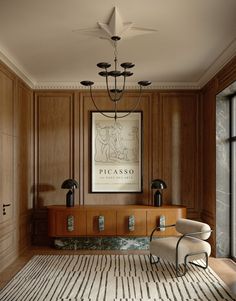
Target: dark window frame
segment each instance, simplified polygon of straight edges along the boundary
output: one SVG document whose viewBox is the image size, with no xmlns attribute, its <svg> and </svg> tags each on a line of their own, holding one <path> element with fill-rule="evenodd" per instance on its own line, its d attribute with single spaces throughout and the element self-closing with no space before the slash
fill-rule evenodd
<svg viewBox="0 0 236 301">
<path fill-rule="evenodd" d="M 233 147 L 234 147 L 236 151 L 236 97 L 236 93 L 230 96 L 230 135 L 229 139 L 230 145 L 230 214 L 230 254 L 233 260 L 236 261 L 236 230 L 233 230 L 233 224 L 235 224 L 236 214 L 235 212 L 233 215 L 233 209 L 236 208 L 236 188 L 233 195 L 233 191 L 232 184 L 233 178 L 233 172 L 235 176 L 236 179 L 236 162 L 234 162 L 233 161 Z M 235 122 L 234 136 L 233 133 L 233 128 Z M 234 159 L 236 161 L 236 155 Z"/>
</svg>

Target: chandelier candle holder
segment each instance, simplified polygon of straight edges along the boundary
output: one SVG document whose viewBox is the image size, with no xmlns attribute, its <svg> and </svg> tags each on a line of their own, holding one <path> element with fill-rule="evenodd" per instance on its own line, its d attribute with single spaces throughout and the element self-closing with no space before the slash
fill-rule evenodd
<svg viewBox="0 0 236 301">
<path fill-rule="evenodd" d="M 134 74 L 130 71 L 135 65 L 130 62 L 125 62 L 120 65 L 123 69 L 122 71 L 118 71 L 117 47 L 117 43 L 121 38 L 118 36 L 112 36 L 111 39 L 113 43 L 114 49 L 114 70 L 109 71 L 108 69 L 111 67 L 111 64 L 106 62 L 101 62 L 96 65 L 103 70 L 98 73 L 100 76 L 105 77 L 107 93 L 109 97 L 110 101 L 112 101 L 114 105 L 113 107 L 114 113 L 113 115 L 109 115 L 101 111 L 101 110 L 97 105 L 94 98 L 92 90 L 92 86 L 94 85 L 94 82 L 88 80 L 79 82 L 83 85 L 90 88 L 90 96 L 96 109 L 100 113 L 104 116 L 110 118 L 114 118 L 115 120 L 118 118 L 123 118 L 135 111 L 139 104 L 141 99 L 142 93 L 142 88 L 150 85 L 152 82 L 145 80 L 138 82 L 139 88 L 139 95 L 137 100 L 134 106 L 127 112 L 123 114 L 117 114 L 118 110 L 118 103 L 122 98 L 125 92 L 126 86 L 126 78 L 131 76 Z M 118 78 L 123 78 L 123 83 L 121 84 L 122 88 L 118 88 Z M 110 88 L 109 83 L 110 85 L 109 78 L 113 78 L 114 80 L 113 88 Z"/>
</svg>

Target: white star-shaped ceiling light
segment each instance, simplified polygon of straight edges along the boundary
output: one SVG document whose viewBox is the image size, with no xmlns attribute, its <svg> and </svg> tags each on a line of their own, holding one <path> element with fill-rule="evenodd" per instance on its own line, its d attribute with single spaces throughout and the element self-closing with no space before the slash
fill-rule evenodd
<svg viewBox="0 0 236 301">
<path fill-rule="evenodd" d="M 133 22 L 123 22 L 123 20 L 119 13 L 117 8 L 115 6 L 112 13 L 112 14 L 109 19 L 108 23 L 97 22 L 98 26 L 98 28 L 91 28 L 79 30 L 76 30 L 76 32 L 80 32 L 87 35 L 91 35 L 94 36 L 111 41 L 111 37 L 116 36 L 121 37 L 119 38 L 126 39 L 131 38 L 136 36 L 141 35 L 153 33 L 157 31 L 156 29 L 151 29 L 139 27 L 135 27 Z"/>
</svg>

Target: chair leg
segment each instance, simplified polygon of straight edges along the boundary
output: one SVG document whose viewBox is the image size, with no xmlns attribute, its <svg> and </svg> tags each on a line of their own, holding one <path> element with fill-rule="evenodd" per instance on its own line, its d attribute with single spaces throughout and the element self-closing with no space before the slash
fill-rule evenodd
<svg viewBox="0 0 236 301">
<path fill-rule="evenodd" d="M 205 266 L 198 264 L 194 262 L 188 262 L 191 264 L 204 269 L 207 269 L 208 265 L 208 254 L 205 252 L 202 253 L 205 255 Z"/>
<path fill-rule="evenodd" d="M 176 260 L 175 268 L 176 274 L 177 277 L 181 277 L 185 275 L 187 271 L 187 263 L 185 258 L 185 261 L 183 265 L 184 265 L 184 270 L 181 274 L 180 270 L 180 266 L 178 262 L 178 260 Z"/>
<path fill-rule="evenodd" d="M 180 268 L 179 269 L 178 257 L 176 260 L 175 268 L 177 277 L 181 277 L 185 275 L 187 271 L 187 258 L 190 256 L 202 254 L 206 255 L 205 256 L 205 261 L 206 265 L 205 266 L 198 264 L 194 262 L 190 262 L 189 260 L 189 263 L 198 267 L 205 269 L 208 267 L 208 254 L 205 252 L 200 252 L 202 253 L 198 253 L 188 254 L 186 255 L 184 261 L 184 269 L 183 273 L 181 273 L 179 272 Z"/>
<path fill-rule="evenodd" d="M 156 261 L 151 253 L 149 256 L 150 262 L 150 264 L 155 264 L 159 262 L 160 258 L 158 256 Z"/>
</svg>

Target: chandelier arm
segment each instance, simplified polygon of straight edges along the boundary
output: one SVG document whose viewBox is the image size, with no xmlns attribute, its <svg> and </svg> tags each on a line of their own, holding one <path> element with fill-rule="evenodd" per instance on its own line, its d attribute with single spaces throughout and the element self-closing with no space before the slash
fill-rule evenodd
<svg viewBox="0 0 236 301">
<path fill-rule="evenodd" d="M 126 76 L 124 76 L 123 87 L 122 86 L 122 91 L 119 97 L 118 96 L 118 100 L 117 98 L 116 101 L 120 101 L 123 96 L 125 92 L 126 80 Z"/>
<path fill-rule="evenodd" d="M 140 86 L 139 98 L 138 99 L 136 103 L 131 110 L 127 113 L 121 116 L 117 116 L 116 118 L 118 119 L 119 118 L 123 118 L 129 115 L 135 111 L 139 104 L 141 100 L 142 92 L 142 86 Z"/>
<path fill-rule="evenodd" d="M 106 75 L 106 82 L 107 92 L 110 100 L 114 102 L 115 101 L 117 100 L 115 99 L 113 99 L 110 92 L 109 88 L 108 79 L 108 75 Z M 107 73 L 107 68 L 106 71 Z"/>
<path fill-rule="evenodd" d="M 112 116 L 108 115 L 101 111 L 97 105 L 96 104 L 95 99 L 94 101 L 91 85 L 90 88 L 90 96 L 94 105 L 98 112 L 104 116 L 105 117 L 114 119 L 115 114 L 114 116 Z"/>
</svg>

